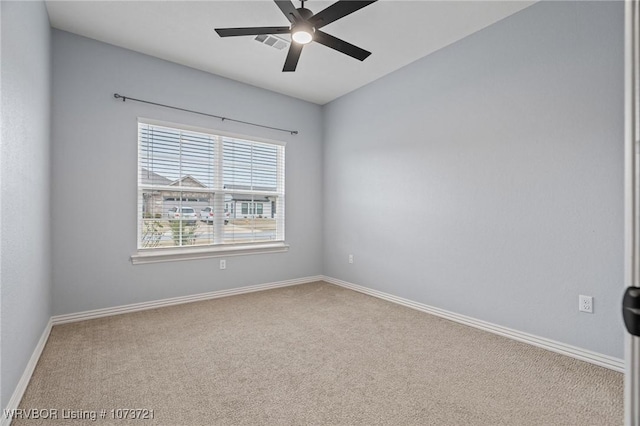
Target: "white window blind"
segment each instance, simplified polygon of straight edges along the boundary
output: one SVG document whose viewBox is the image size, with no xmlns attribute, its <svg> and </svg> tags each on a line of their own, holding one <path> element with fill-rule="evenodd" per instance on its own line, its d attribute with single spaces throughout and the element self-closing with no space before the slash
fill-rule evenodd
<svg viewBox="0 0 640 426">
<path fill-rule="evenodd" d="M 139 122 L 138 127 L 139 152 L 138 203 L 138 249 L 160 249 L 166 248 L 216 246 L 284 242 L 284 176 L 285 146 L 172 127 Z"/>
</svg>

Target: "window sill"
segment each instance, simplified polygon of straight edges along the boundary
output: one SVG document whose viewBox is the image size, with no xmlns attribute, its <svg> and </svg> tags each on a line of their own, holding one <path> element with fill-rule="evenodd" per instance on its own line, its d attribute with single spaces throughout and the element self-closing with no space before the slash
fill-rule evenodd
<svg viewBox="0 0 640 426">
<path fill-rule="evenodd" d="M 204 247 L 192 248 L 170 249 L 141 249 L 131 256 L 131 261 L 133 265 L 174 261 L 193 260 L 216 257 L 261 254 L 270 253 L 287 252 L 290 246 L 282 242 L 278 243 L 241 245 L 218 247 Z"/>
</svg>

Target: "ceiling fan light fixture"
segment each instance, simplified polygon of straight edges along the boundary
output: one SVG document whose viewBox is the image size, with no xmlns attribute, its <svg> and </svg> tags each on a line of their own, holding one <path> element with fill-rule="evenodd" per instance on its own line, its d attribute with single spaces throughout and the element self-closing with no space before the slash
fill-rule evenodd
<svg viewBox="0 0 640 426">
<path fill-rule="evenodd" d="M 304 24 L 297 24 L 292 28 L 291 32 L 293 41 L 300 44 L 307 44 L 313 41 L 313 34 L 315 30 L 312 26 Z"/>
<path fill-rule="evenodd" d="M 255 36 L 269 36 L 263 39 L 255 38 L 265 44 L 278 46 L 270 41 L 276 40 L 276 36 L 282 34 L 289 34 L 292 38 L 282 72 L 295 72 L 304 45 L 315 42 L 358 60 L 363 61 L 372 53 L 322 31 L 325 26 L 345 17 L 377 1 L 378 0 L 363 0 L 359 1 L 347 0 L 339 0 L 315 14 L 305 7 L 305 0 L 301 0 L 302 8 L 296 8 L 291 0 L 273 0 L 289 22 L 289 26 L 229 28 L 214 28 L 220 37 Z"/>
</svg>

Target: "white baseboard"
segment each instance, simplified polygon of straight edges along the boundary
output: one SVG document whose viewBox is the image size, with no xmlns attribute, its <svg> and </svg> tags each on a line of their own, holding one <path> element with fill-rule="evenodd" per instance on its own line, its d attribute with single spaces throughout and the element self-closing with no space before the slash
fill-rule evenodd
<svg viewBox="0 0 640 426">
<path fill-rule="evenodd" d="M 218 298 L 302 284 L 324 280 L 322 275 L 256 285 L 179 297 L 107 308 L 62 315 L 52 316 L 47 324 L 43 333 L 7 406 L 5 410 L 9 411 L 17 409 L 33 373 L 47 341 L 53 325 L 69 323 L 150 309 Z M 4 410 L 0 419 L 0 426 L 10 426 L 12 418 L 6 418 Z"/>
<path fill-rule="evenodd" d="M 555 352 L 620 372 L 624 372 L 624 360 L 600 354 L 580 348 L 497 325 L 413 301 L 330 277 L 320 275 L 269 283 L 166 299 L 55 316 L 51 317 L 44 330 L 42 335 L 5 410 L 17 409 L 33 373 L 47 341 L 53 325 L 62 324 L 151 309 L 260 291 L 308 283 L 318 281 L 323 281 L 362 293 L 483 330 Z M 0 426 L 9 426 L 12 420 L 5 417 L 3 412 L 0 421 Z"/>
<path fill-rule="evenodd" d="M 577 359 L 620 372 L 624 372 L 625 366 L 624 360 L 591 351 L 556 341 L 487 322 L 417 302 L 334 278 L 325 276 L 323 281 L 362 293 L 401 305 L 440 317 L 473 327 L 496 334 Z"/>
<path fill-rule="evenodd" d="M 52 326 L 52 322 L 50 318 L 45 328 L 19 381 L 5 409 L 9 412 L 18 408 L 20 402 L 25 392 L 36 366 L 48 339 Z M 5 415 L 6 411 L 3 411 L 0 421 L 0 426 L 9 426 L 13 420 Z"/>
<path fill-rule="evenodd" d="M 106 308 L 61 315 L 51 317 L 52 325 L 56 325 L 122 314 L 139 311 L 169 306 L 230 296 L 296 285 L 319 281 L 323 281 L 323 276 L 318 275 L 296 279 L 255 285 L 243 287 L 184 296 L 165 299 Z"/>
</svg>

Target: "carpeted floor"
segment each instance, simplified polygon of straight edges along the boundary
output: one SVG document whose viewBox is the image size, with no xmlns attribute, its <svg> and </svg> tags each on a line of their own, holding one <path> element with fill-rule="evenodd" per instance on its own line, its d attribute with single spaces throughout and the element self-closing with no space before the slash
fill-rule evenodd
<svg viewBox="0 0 640 426">
<path fill-rule="evenodd" d="M 615 372 L 325 283 L 316 283 L 55 326 L 19 408 L 58 409 L 59 420 L 14 420 L 13 425 L 115 424 L 160 425 L 276 424 L 445 425 L 617 425 L 623 424 L 623 375 Z M 119 409 L 152 409 L 154 420 L 115 420 L 112 413 L 124 415 Z M 97 410 L 97 421 L 62 419 L 63 415 L 83 416 L 82 411 Z"/>
</svg>

